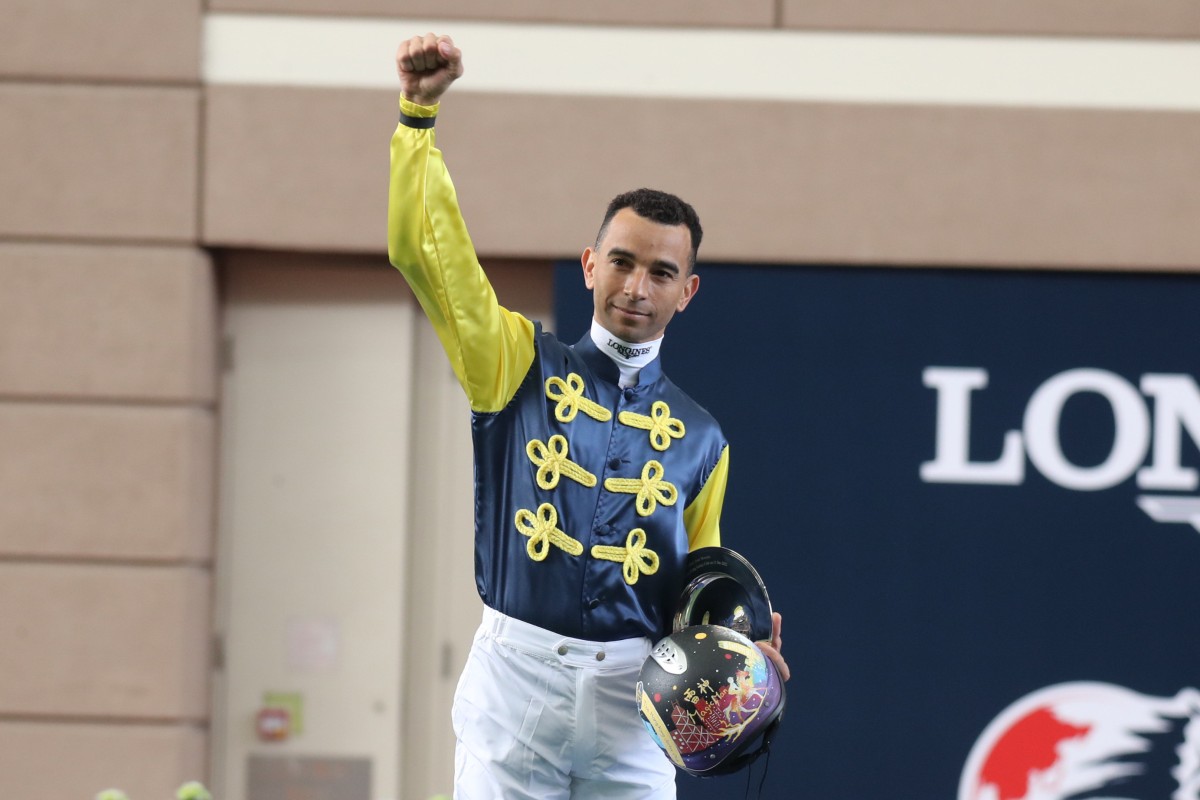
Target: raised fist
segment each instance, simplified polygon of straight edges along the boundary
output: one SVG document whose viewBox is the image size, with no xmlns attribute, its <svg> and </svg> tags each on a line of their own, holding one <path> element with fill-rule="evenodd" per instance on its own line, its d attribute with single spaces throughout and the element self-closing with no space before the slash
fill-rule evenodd
<svg viewBox="0 0 1200 800">
<path fill-rule="evenodd" d="M 453 82 L 463 74 L 462 53 L 454 44 L 449 36 L 439 36 L 429 33 L 424 36 L 416 36 L 401 43 L 397 51 L 396 60 L 403 96 L 410 101 L 422 105 L 434 105 Z"/>
</svg>

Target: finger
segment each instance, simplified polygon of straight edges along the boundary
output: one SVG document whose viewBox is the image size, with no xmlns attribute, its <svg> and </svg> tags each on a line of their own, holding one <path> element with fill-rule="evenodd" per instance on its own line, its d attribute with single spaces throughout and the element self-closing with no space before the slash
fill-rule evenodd
<svg viewBox="0 0 1200 800">
<path fill-rule="evenodd" d="M 398 65 L 403 72 L 416 74 L 425 70 L 424 37 L 415 36 L 401 43 L 398 55 Z"/>
<path fill-rule="evenodd" d="M 419 48 L 419 56 L 414 58 L 414 62 L 420 72 L 436 70 L 439 66 L 437 53 L 438 43 L 438 38 L 434 33 L 430 32 L 419 38 L 420 43 Z"/>
<path fill-rule="evenodd" d="M 461 76 L 463 71 L 462 64 L 462 50 L 455 46 L 450 36 L 439 36 L 437 42 L 437 54 L 441 63 L 447 67 L 450 74 L 456 78 Z"/>
<path fill-rule="evenodd" d="M 779 651 L 769 643 L 762 642 L 758 644 L 759 648 L 775 665 L 781 679 L 786 682 L 790 679 L 790 670 L 786 662 Z"/>
<path fill-rule="evenodd" d="M 411 54 L 412 44 L 412 40 L 404 40 L 398 47 L 396 57 L 397 66 L 400 72 L 412 72 L 414 69 Z"/>
<path fill-rule="evenodd" d="M 428 52 L 429 48 L 429 38 L 433 34 L 428 34 L 424 36 L 414 36 L 406 42 L 407 60 L 401 65 L 405 71 L 413 73 L 421 73 L 430 69 Z"/>
</svg>

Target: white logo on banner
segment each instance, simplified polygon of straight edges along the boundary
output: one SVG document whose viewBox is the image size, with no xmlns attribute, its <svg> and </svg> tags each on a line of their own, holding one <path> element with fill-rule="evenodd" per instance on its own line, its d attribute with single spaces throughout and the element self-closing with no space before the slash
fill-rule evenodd
<svg viewBox="0 0 1200 800">
<path fill-rule="evenodd" d="M 1136 387 L 1116 373 L 1098 369 L 1071 369 L 1050 377 L 1035 390 L 1026 406 L 1022 428 L 1005 433 L 1000 457 L 994 461 L 970 460 L 971 393 L 988 387 L 988 372 L 981 368 L 927 367 L 923 373 L 924 385 L 937 391 L 935 458 L 920 465 L 920 476 L 924 482 L 1017 485 L 1024 481 L 1027 460 L 1047 479 L 1064 488 L 1079 491 L 1095 491 L 1110 488 L 1136 474 L 1136 485 L 1142 490 L 1195 492 L 1200 483 L 1196 469 L 1182 465 L 1183 433 L 1194 443 L 1200 443 L 1200 388 L 1190 375 L 1146 373 Z M 1100 464 L 1084 466 L 1072 463 L 1062 450 L 1059 429 L 1063 408 L 1069 399 L 1079 393 L 1093 393 L 1109 403 L 1115 423 L 1113 441 L 1105 459 Z M 1200 496 L 1143 494 L 1136 501 L 1154 521 L 1188 523 L 1200 530 Z"/>
<path fill-rule="evenodd" d="M 1172 697 L 1151 697 L 1109 683 L 1071 682 L 1043 688 L 1014 702 L 988 725 L 970 751 L 960 779 L 958 800 L 1081 800 L 1088 797 L 1109 800 L 1194 800 L 1200 796 L 1200 692 L 1187 687 Z"/>
</svg>

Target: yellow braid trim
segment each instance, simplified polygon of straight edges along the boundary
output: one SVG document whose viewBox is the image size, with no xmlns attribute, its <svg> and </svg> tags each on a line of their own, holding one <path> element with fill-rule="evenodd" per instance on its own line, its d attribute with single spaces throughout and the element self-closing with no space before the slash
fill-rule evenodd
<svg viewBox="0 0 1200 800">
<path fill-rule="evenodd" d="M 579 556 L 583 551 L 582 543 L 571 537 L 557 527 L 557 510 L 550 503 L 543 503 L 538 508 L 536 514 L 526 509 L 518 510 L 515 517 L 515 523 L 519 532 L 530 538 L 527 551 L 531 559 L 539 562 L 544 560 L 549 552 L 551 545 L 556 546 L 573 556 Z"/>
<path fill-rule="evenodd" d="M 618 416 L 619 422 L 630 427 L 649 431 L 650 444 L 656 450 L 661 452 L 667 450 L 671 443 L 671 439 L 680 439 L 684 437 L 686 430 L 684 423 L 679 419 L 671 417 L 668 404 L 662 401 L 655 401 L 651 407 L 651 415 L 647 416 L 625 411 L 620 412 Z"/>
<path fill-rule="evenodd" d="M 555 416 L 558 421 L 565 423 L 573 420 L 578 411 L 582 411 L 588 416 L 600 422 L 608 422 L 612 416 L 611 411 L 583 396 L 585 385 L 583 378 L 575 373 L 570 373 L 565 381 L 557 376 L 549 377 L 545 384 L 545 394 L 550 399 L 556 401 Z"/>
<path fill-rule="evenodd" d="M 565 476 L 591 489 L 597 484 L 597 477 L 575 462 L 568 460 L 568 443 L 563 435 L 553 435 L 544 443 L 536 438 L 527 444 L 526 451 L 532 463 L 538 467 L 536 478 L 539 487 L 548 490 L 553 489 L 558 485 L 560 476 Z"/>
<path fill-rule="evenodd" d="M 594 558 L 622 563 L 622 571 L 625 582 L 630 586 L 635 585 L 641 573 L 651 575 L 658 571 L 660 561 L 659 556 L 653 551 L 645 547 L 648 537 L 642 528 L 634 528 L 628 535 L 625 547 L 603 546 L 597 545 L 592 547 L 591 554 Z"/>
<path fill-rule="evenodd" d="M 665 506 L 673 506 L 678 498 L 678 491 L 674 485 L 664 480 L 665 470 L 661 463 L 655 460 L 650 460 L 645 465 L 639 479 L 609 478 L 605 480 L 604 487 L 611 492 L 637 494 L 635 507 L 639 516 L 649 516 L 656 508 L 659 503 Z"/>
</svg>

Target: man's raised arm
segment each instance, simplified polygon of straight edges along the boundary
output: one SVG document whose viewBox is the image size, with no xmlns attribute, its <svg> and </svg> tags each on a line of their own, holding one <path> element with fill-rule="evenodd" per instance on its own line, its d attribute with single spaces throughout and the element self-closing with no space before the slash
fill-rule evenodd
<svg viewBox="0 0 1200 800">
<path fill-rule="evenodd" d="M 463 72 L 462 52 L 449 37 L 426 34 L 402 42 L 395 56 L 401 85 L 400 120 L 392 139 L 388 218 L 388 250 L 390 262 L 404 275 L 434 328 L 473 410 L 489 412 L 503 409 L 519 387 L 533 359 L 533 325 L 528 320 L 501 307 L 479 263 L 458 204 L 456 193 L 435 140 L 434 125 L 442 95 Z"/>
</svg>

